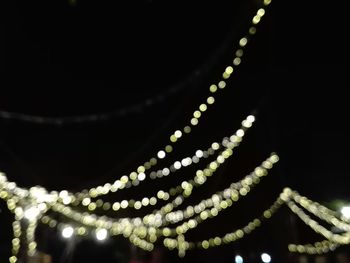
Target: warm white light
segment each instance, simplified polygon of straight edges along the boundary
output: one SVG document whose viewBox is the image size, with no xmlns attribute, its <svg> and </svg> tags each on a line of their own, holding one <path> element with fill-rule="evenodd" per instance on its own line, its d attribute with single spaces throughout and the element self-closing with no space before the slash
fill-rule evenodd
<svg viewBox="0 0 350 263">
<path fill-rule="evenodd" d="M 157 155 L 159 159 L 163 159 L 165 157 L 166 153 L 162 150 L 160 151 L 159 151 Z"/>
<path fill-rule="evenodd" d="M 61 234 L 63 238 L 69 239 L 70 238 L 73 236 L 74 230 L 71 226 L 65 226 L 62 230 Z"/>
<path fill-rule="evenodd" d="M 235 258 L 235 263 L 243 263 L 244 262 L 242 256 L 238 255 L 236 255 Z"/>
<path fill-rule="evenodd" d="M 95 235 L 96 233 L 96 239 L 100 241 L 104 241 L 107 238 L 108 234 L 107 230 L 103 228 L 99 229 L 97 229 Z"/>
<path fill-rule="evenodd" d="M 143 173 L 139 173 L 138 176 L 138 180 L 141 181 L 145 180 L 146 176 L 145 173 L 141 172 Z"/>
<path fill-rule="evenodd" d="M 24 213 L 24 217 L 30 221 L 32 221 L 36 219 L 39 215 L 40 214 L 40 210 L 36 207 L 31 207 L 27 209 L 26 209 Z"/>
<path fill-rule="evenodd" d="M 344 206 L 341 210 L 342 215 L 345 217 L 350 219 L 350 206 Z"/>
<path fill-rule="evenodd" d="M 261 260 L 265 263 L 270 263 L 271 261 L 271 256 L 269 254 L 265 253 L 264 253 L 262 254 L 261 255 Z"/>
</svg>

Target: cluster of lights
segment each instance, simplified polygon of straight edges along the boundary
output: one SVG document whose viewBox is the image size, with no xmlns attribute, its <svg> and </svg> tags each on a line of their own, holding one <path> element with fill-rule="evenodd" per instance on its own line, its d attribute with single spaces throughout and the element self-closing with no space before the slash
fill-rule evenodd
<svg viewBox="0 0 350 263">
<path fill-rule="evenodd" d="M 249 28 L 247 36 L 243 37 L 239 40 L 239 48 L 234 52 L 235 56 L 232 62 L 232 65 L 227 66 L 222 75 L 222 79 L 216 84 L 211 84 L 209 87 L 210 96 L 208 96 L 205 102 L 200 104 L 196 110 L 192 114 L 189 124 L 185 126 L 182 130 L 177 130 L 169 137 L 170 143 L 158 151 L 156 157 L 152 157 L 146 162 L 138 167 L 136 171 L 132 171 L 128 176 L 123 176 L 115 182 L 121 182 L 122 184 L 119 189 L 123 189 L 139 185 L 140 179 L 144 179 L 144 173 L 152 167 L 157 164 L 159 159 L 164 159 L 167 155 L 173 151 L 174 144 L 185 134 L 189 134 L 192 130 L 192 128 L 198 125 L 200 119 L 207 110 L 210 105 L 214 104 L 215 100 L 214 96 L 220 89 L 224 89 L 227 85 L 226 80 L 230 78 L 235 68 L 241 64 L 242 58 L 244 52 L 243 50 L 249 41 L 249 37 L 255 34 L 257 29 L 256 27 L 260 22 L 265 13 L 265 8 L 260 8 L 254 16 L 252 20 L 252 26 Z M 90 189 L 85 189 L 80 192 L 74 194 L 74 197 L 78 199 L 84 193 L 96 192 L 98 188 L 102 190 L 99 192 L 106 193 L 115 191 L 118 189 L 113 186 L 115 184 L 105 183 L 107 184 L 94 187 Z M 271 1 L 272 0 L 263 0 L 264 7 L 270 5 Z"/>
<path fill-rule="evenodd" d="M 149 205 L 153 206 L 157 204 L 159 199 L 167 201 L 169 197 L 183 192 L 182 197 L 178 197 L 177 199 L 190 196 L 192 191 L 193 186 L 202 184 L 206 181 L 205 177 L 211 176 L 222 163 L 232 155 L 232 150 L 240 144 L 247 130 L 253 125 L 255 118 L 252 114 L 242 121 L 242 126 L 233 134 L 229 137 L 225 137 L 222 141 L 221 146 L 218 142 L 213 142 L 207 151 L 197 150 L 195 154 L 192 158 L 188 157 L 181 160 L 183 161 L 175 161 L 173 165 L 149 174 L 152 179 L 167 176 L 172 172 L 174 172 L 193 163 L 198 163 L 201 158 L 206 158 L 210 155 L 213 155 L 222 146 L 226 149 L 220 153 L 216 159 L 216 161 L 211 162 L 206 169 L 197 171 L 197 174 L 192 184 L 186 181 L 182 181 L 178 186 L 172 188 L 167 191 L 160 190 L 155 196 L 149 197 L 144 197 L 139 200 L 124 200 L 120 202 L 109 203 L 99 199 L 94 203 L 91 198 L 106 194 L 115 186 L 115 189 L 123 185 L 120 181 L 116 181 L 113 185 L 108 185 L 103 189 L 97 189 L 89 192 L 89 196 L 81 197 L 77 200 L 65 190 L 60 192 L 59 199 L 63 204 L 67 205 L 74 200 L 73 205 L 77 205 L 81 203 L 83 206 L 87 207 L 89 211 L 93 211 L 98 208 L 102 208 L 104 210 L 110 210 L 117 211 L 121 209 L 132 208 L 138 210 L 145 206 Z M 142 172 L 143 178 L 147 176 Z M 175 205 L 180 205 L 177 201 Z M 189 187 L 184 187 L 185 184 Z M 205 176 L 200 175 L 201 173 Z"/>
<path fill-rule="evenodd" d="M 161 237 L 166 248 L 178 250 L 180 256 L 185 256 L 186 250 L 198 248 L 207 249 L 236 241 L 249 234 L 261 225 L 262 221 L 269 219 L 284 203 L 308 225 L 316 232 L 322 234 L 327 240 L 313 244 L 301 245 L 290 244 L 288 249 L 292 252 L 319 254 L 334 250 L 338 245 L 350 243 L 350 207 L 343 207 L 343 216 L 339 218 L 336 213 L 300 195 L 288 188 L 284 190 L 270 208 L 264 211 L 261 216 L 250 221 L 243 227 L 228 233 L 221 237 L 215 237 L 195 242 L 186 241 L 185 236 L 188 230 L 195 228 L 202 222 L 209 218 L 215 217 L 223 210 L 229 207 L 241 197 L 247 195 L 253 186 L 259 183 L 261 177 L 267 175 L 267 171 L 278 161 L 278 156 L 273 154 L 250 174 L 238 182 L 193 206 L 188 206 L 185 210 L 173 210 L 183 203 L 184 199 L 190 196 L 194 187 L 204 184 L 207 180 L 232 154 L 232 150 L 239 145 L 247 129 L 251 127 L 255 119 L 252 115 L 247 117 L 242 123 L 242 127 L 233 135 L 223 140 L 221 145 L 214 142 L 207 151 L 197 150 L 194 155 L 175 162 L 169 167 L 148 173 L 146 172 L 173 151 L 174 144 L 186 134 L 191 133 L 193 127 L 197 126 L 200 119 L 211 105 L 215 103 L 215 94 L 227 86 L 226 82 L 241 63 L 244 50 L 250 39 L 256 32 L 256 26 L 265 14 L 265 8 L 260 8 L 252 19 L 252 23 L 247 35 L 239 40 L 239 47 L 235 52 L 235 56 L 231 65 L 227 66 L 222 74 L 222 78 L 216 83 L 209 86 L 210 95 L 206 99 L 193 113 L 188 124 L 182 129 L 176 130 L 169 138 L 170 142 L 157 152 L 156 156 L 151 158 L 128 175 L 123 176 L 112 184 L 108 183 L 75 193 L 71 193 L 65 190 L 58 192 L 54 191 L 49 193 L 43 187 L 34 187 L 27 189 L 18 187 L 14 182 L 8 182 L 6 176 L 0 173 L 0 199 L 6 200 L 8 209 L 16 215 L 13 225 L 12 255 L 9 259 L 10 263 L 17 262 L 23 233 L 25 233 L 26 249 L 29 258 L 36 254 L 35 230 L 39 221 L 53 228 L 59 227 L 63 239 L 72 239 L 75 235 L 85 236 L 89 233 L 93 234 L 96 240 L 100 242 L 107 240 L 109 236 L 122 235 L 130 240 L 134 245 L 150 252 L 154 247 L 154 243 Z M 147 178 L 154 179 L 164 177 L 184 167 L 197 163 L 202 159 L 214 154 L 222 145 L 225 149 L 205 169 L 197 171 L 195 176 L 192 180 L 182 181 L 180 185 L 172 188 L 168 191 L 159 190 L 156 195 L 149 198 L 145 197 L 140 200 L 127 200 L 111 203 L 95 198 L 116 191 L 138 185 Z M 143 206 L 156 205 L 160 199 L 167 201 L 173 196 L 177 196 L 158 210 L 141 218 L 121 218 L 117 219 L 100 216 L 86 212 L 81 213 L 73 209 L 70 205 L 87 207 L 89 211 L 93 211 L 97 208 L 116 211 L 130 207 L 140 210 Z M 346 233 L 336 235 L 308 216 L 297 204 L 321 219 L 335 226 Z M 50 209 L 74 221 L 74 225 L 60 223 L 46 214 Z M 271 262 L 271 256 L 264 252 L 261 256 L 262 262 L 267 263 Z M 236 263 L 243 263 L 243 258 L 239 254 L 235 258 Z M 168 228 L 167 224 L 176 224 L 185 221 L 175 228 Z M 272 0 L 263 0 L 264 6 L 268 6 Z"/>
<path fill-rule="evenodd" d="M 171 238 L 165 238 L 163 243 L 165 247 L 171 250 L 178 249 L 179 255 L 181 257 L 185 256 L 186 250 L 189 250 L 197 248 L 200 249 L 208 249 L 212 247 L 216 247 L 238 241 L 244 237 L 248 234 L 252 233 L 255 229 L 261 226 L 262 221 L 269 219 L 284 203 L 283 199 L 282 199 L 281 195 L 273 204 L 269 209 L 265 210 L 261 216 L 250 221 L 244 227 L 240 228 L 228 233 L 221 237 L 216 236 L 216 237 L 195 242 L 190 242 L 186 241 L 184 235 L 180 234 L 177 239 Z"/>
<path fill-rule="evenodd" d="M 327 240 L 325 240 L 320 242 L 315 242 L 314 244 L 310 244 L 302 245 L 291 244 L 288 246 L 288 250 L 293 253 L 300 253 L 312 255 L 319 255 L 327 253 L 333 251 L 340 245 Z"/>
</svg>

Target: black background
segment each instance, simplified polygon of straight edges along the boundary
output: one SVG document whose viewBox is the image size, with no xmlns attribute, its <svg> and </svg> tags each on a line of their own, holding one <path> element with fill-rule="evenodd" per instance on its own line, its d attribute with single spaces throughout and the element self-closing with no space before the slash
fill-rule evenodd
<svg viewBox="0 0 350 263">
<path fill-rule="evenodd" d="M 186 125 L 191 113 L 208 95 L 208 84 L 215 83 L 226 65 L 231 61 L 238 41 L 246 32 L 255 9 L 255 1 L 191 1 L 164 2 L 158 1 L 78 1 L 75 6 L 63 1 L 36 1 L 12 1 L 1 6 L 1 47 L 0 110 L 50 117 L 60 117 L 104 113 L 127 108 L 128 112 L 103 121 L 63 125 L 37 124 L 5 119 L 0 120 L 0 165 L 10 178 L 24 187 L 39 184 L 51 189 L 64 189 L 77 190 L 115 179 L 144 162 L 166 143 L 171 132 Z M 242 225 L 248 220 L 259 215 L 277 196 L 284 186 L 289 186 L 312 199 L 327 202 L 337 199 L 350 200 L 348 188 L 349 143 L 347 139 L 347 97 L 345 93 L 345 18 L 338 3 L 312 1 L 307 3 L 276 1 L 268 9 L 256 35 L 246 49 L 242 64 L 229 82 L 227 89 L 218 96 L 217 102 L 189 137 L 182 140 L 170 157 L 171 161 L 193 153 L 193 149 L 206 148 L 212 142 L 232 133 L 247 114 L 257 111 L 258 121 L 234 156 L 203 189 L 199 189 L 189 202 L 195 202 L 245 175 L 273 151 L 278 151 L 282 161 L 265 181 L 238 205 L 189 234 L 189 239 L 194 240 L 224 233 Z M 190 252 L 183 262 L 211 262 L 215 259 L 221 262 L 233 262 L 236 252 L 253 258 L 263 251 L 268 251 L 281 263 L 287 258 L 286 244 L 291 241 L 304 243 L 317 240 L 315 236 L 284 209 L 270 222 L 241 242 L 213 250 Z M 71 262 L 118 262 L 118 255 L 129 256 L 131 252 L 127 242 L 120 238 L 102 245 L 97 245 L 92 241 L 80 241 Z M 144 184 L 140 188 L 116 194 L 113 198 L 121 199 L 153 194 L 158 187 L 166 189 L 180 180 L 174 177 Z M 40 247 L 56 256 L 54 262 L 59 262 L 65 244 L 44 228 Z M 9 252 L 10 236 L 10 216 L 1 202 L 1 260 Z M 191 178 L 195 168 L 188 168 L 178 176 Z M 166 252 L 167 262 L 178 262 L 175 253 Z M 153 99 L 150 107 L 141 106 L 145 99 Z"/>
</svg>

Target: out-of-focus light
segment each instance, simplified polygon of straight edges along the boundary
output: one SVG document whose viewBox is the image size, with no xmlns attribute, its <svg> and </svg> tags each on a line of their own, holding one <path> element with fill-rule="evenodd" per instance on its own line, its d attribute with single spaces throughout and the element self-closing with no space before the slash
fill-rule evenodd
<svg viewBox="0 0 350 263">
<path fill-rule="evenodd" d="M 36 207 L 31 207 L 27 209 L 24 212 L 24 217 L 30 221 L 32 221 L 36 219 L 39 215 L 40 214 L 40 210 Z"/>
<path fill-rule="evenodd" d="M 96 239 L 99 241 L 103 241 L 107 238 L 108 234 L 107 230 L 103 228 L 99 229 L 97 229 L 95 235 L 96 235 Z"/>
<path fill-rule="evenodd" d="M 266 253 L 262 253 L 261 256 L 261 258 L 262 262 L 266 263 L 270 263 L 271 261 L 271 256 L 270 255 Z"/>
<path fill-rule="evenodd" d="M 243 262 L 243 257 L 239 255 L 236 255 L 235 258 L 235 263 L 243 263 L 244 261 Z"/>
<path fill-rule="evenodd" d="M 344 206 L 343 208 L 342 206 L 341 212 L 343 216 L 350 219 L 350 206 Z"/>
<path fill-rule="evenodd" d="M 65 226 L 62 230 L 61 234 L 63 238 L 68 239 L 72 237 L 74 232 L 74 231 L 73 227 L 69 226 Z"/>
<path fill-rule="evenodd" d="M 165 157 L 166 153 L 162 150 L 160 151 L 159 151 L 157 155 L 159 159 L 163 159 Z"/>
</svg>

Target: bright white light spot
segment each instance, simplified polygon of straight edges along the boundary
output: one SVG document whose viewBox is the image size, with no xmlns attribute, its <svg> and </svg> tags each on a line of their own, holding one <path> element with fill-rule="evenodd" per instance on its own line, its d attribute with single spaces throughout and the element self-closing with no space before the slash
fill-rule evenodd
<svg viewBox="0 0 350 263">
<path fill-rule="evenodd" d="M 196 155 L 198 158 L 202 158 L 203 156 L 203 151 L 202 150 L 198 150 L 196 151 Z"/>
<path fill-rule="evenodd" d="M 244 262 L 242 256 L 238 255 L 236 255 L 235 258 L 235 263 L 243 263 Z"/>
<path fill-rule="evenodd" d="M 143 181 L 146 177 L 145 173 L 139 173 L 138 175 L 138 179 L 139 181 Z"/>
<path fill-rule="evenodd" d="M 64 197 L 62 201 L 63 203 L 63 204 L 67 205 L 71 203 L 72 202 L 72 198 L 69 196 L 65 196 L 67 197 Z"/>
<path fill-rule="evenodd" d="M 159 151 L 157 155 L 159 159 L 163 159 L 165 157 L 166 153 L 162 150 L 160 151 Z"/>
<path fill-rule="evenodd" d="M 176 169 L 180 169 L 181 167 L 181 163 L 178 161 L 177 160 L 174 164 L 174 168 Z"/>
<path fill-rule="evenodd" d="M 95 235 L 96 233 L 96 239 L 100 241 L 104 241 L 107 238 L 108 234 L 107 230 L 103 228 L 99 229 L 97 229 Z"/>
<path fill-rule="evenodd" d="M 180 138 L 182 136 L 182 132 L 179 130 L 177 130 L 177 132 L 176 130 L 174 134 L 176 138 Z"/>
<path fill-rule="evenodd" d="M 342 215 L 345 217 L 350 219 L 350 206 L 344 206 L 341 210 Z"/>
<path fill-rule="evenodd" d="M 24 217 L 30 221 L 32 221 L 36 219 L 39 215 L 40 214 L 40 210 L 36 207 L 31 207 L 26 210 L 25 209 L 24 216 Z"/>
<path fill-rule="evenodd" d="M 252 122 L 256 121 L 255 120 L 255 116 L 251 115 L 250 114 L 247 118 L 247 121 Z"/>
<path fill-rule="evenodd" d="M 269 254 L 265 253 L 264 253 L 262 254 L 261 255 L 261 260 L 265 263 L 270 263 L 271 261 L 271 256 Z"/>
<path fill-rule="evenodd" d="M 71 226 L 67 226 L 63 228 L 61 233 L 62 237 L 68 239 L 72 237 L 74 232 L 74 230 Z"/>
</svg>

